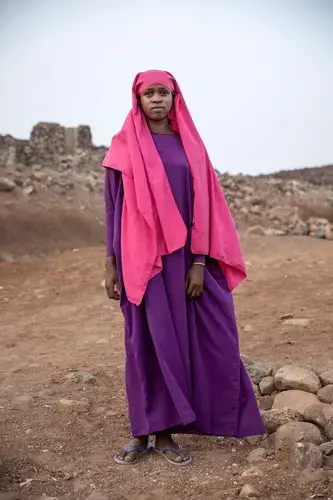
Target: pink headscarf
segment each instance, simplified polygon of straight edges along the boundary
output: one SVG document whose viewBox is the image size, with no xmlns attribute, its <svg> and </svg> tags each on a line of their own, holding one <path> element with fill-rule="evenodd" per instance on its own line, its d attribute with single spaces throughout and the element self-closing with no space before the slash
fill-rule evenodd
<svg viewBox="0 0 333 500">
<path fill-rule="evenodd" d="M 187 238 L 187 230 L 174 199 L 163 164 L 157 151 L 143 113 L 138 105 L 138 98 L 143 91 L 153 84 L 162 84 L 175 93 L 174 104 L 169 116 L 172 128 L 179 132 L 192 173 L 194 194 L 194 215 L 191 242 L 191 249 L 193 254 L 209 256 L 218 261 L 225 275 L 230 290 L 234 289 L 246 276 L 245 266 L 235 225 L 216 175 L 210 161 L 204 145 L 193 122 L 177 82 L 170 73 L 157 70 L 152 70 L 137 74 L 132 89 L 132 107 L 120 132 L 114 136 L 103 163 L 104 167 L 112 168 L 122 172 L 124 191 L 121 238 L 121 246 L 124 284 L 128 300 L 137 305 L 141 303 L 149 280 L 162 271 L 162 256 L 168 255 L 184 246 Z"/>
</svg>

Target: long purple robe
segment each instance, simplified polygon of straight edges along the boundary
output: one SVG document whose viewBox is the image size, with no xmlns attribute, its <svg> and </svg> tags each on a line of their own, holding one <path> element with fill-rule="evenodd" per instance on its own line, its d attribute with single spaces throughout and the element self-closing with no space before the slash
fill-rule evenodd
<svg viewBox="0 0 333 500">
<path fill-rule="evenodd" d="M 186 300 L 185 285 L 186 274 L 194 260 L 205 260 L 204 256 L 194 256 L 190 250 L 190 241 L 193 211 L 193 193 L 190 169 L 179 135 L 152 135 L 163 164 L 178 208 L 188 229 L 188 240 L 183 248 L 163 258 L 163 271 L 149 282 L 142 304 L 138 307 L 128 301 L 122 282 L 121 243 L 121 221 L 124 191 L 120 172 L 106 168 L 105 183 L 107 255 L 115 255 L 121 288 L 121 306 L 125 321 L 126 375 L 126 386 L 132 432 L 134 436 L 146 435 L 168 429 L 174 433 L 182 433 L 241 437 L 262 434 L 264 430 L 251 382 L 240 358 L 238 337 L 233 300 L 222 271 L 216 262 L 206 257 L 204 292 L 199 299 L 192 301 Z"/>
</svg>

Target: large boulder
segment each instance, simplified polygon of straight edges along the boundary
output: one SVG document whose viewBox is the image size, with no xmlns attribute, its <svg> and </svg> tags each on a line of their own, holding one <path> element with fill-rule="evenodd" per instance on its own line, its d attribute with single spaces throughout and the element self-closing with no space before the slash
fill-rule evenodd
<svg viewBox="0 0 333 500">
<path fill-rule="evenodd" d="M 0 177 L 0 191 L 5 192 L 9 192 L 13 191 L 16 187 L 16 185 L 13 181 L 9 179 L 4 177 Z"/>
<path fill-rule="evenodd" d="M 290 390 L 299 390 L 311 393 L 317 393 L 322 386 L 319 378 L 313 371 L 308 368 L 303 367 L 295 365 L 286 365 L 278 370 L 275 375 L 274 380 L 276 388 L 281 391 Z"/>
<path fill-rule="evenodd" d="M 301 473 L 298 479 L 300 484 L 303 486 L 312 487 L 322 485 L 326 483 L 327 481 L 327 477 L 326 473 L 327 472 L 322 469 L 305 468 Z"/>
<path fill-rule="evenodd" d="M 311 405 L 306 408 L 305 409 L 303 413 L 304 419 L 305 421 L 313 423 L 317 425 L 322 428 L 323 428 L 327 425 L 328 421 L 324 413 L 324 405 L 325 404 L 321 403 L 319 404 Z"/>
<path fill-rule="evenodd" d="M 320 375 L 320 379 L 323 385 L 326 386 L 332 384 L 333 384 L 333 369 L 331 369 L 324 372 Z"/>
<path fill-rule="evenodd" d="M 296 410 L 292 408 L 284 408 L 280 409 L 274 409 L 267 411 L 262 414 L 262 418 L 265 428 L 268 433 L 273 433 L 280 427 L 285 424 L 293 422 L 298 422 L 303 421 L 303 416 Z"/>
<path fill-rule="evenodd" d="M 276 391 L 276 389 L 273 377 L 264 377 L 259 384 L 259 388 L 261 393 L 263 396 L 270 395 L 275 391 Z"/>
<path fill-rule="evenodd" d="M 328 442 L 324 443 L 323 444 L 319 446 L 321 452 L 326 456 L 333 456 L 333 441 Z"/>
<path fill-rule="evenodd" d="M 323 464 L 323 454 L 317 445 L 310 443 L 302 443 L 298 442 L 293 445 L 290 452 L 290 460 L 293 465 L 300 469 L 312 468 L 313 469 L 320 469 Z"/>
<path fill-rule="evenodd" d="M 331 421 L 329 420 L 333 419 L 333 404 L 327 405 L 323 404 L 322 406 L 322 410 L 325 417 L 327 421 Z"/>
<path fill-rule="evenodd" d="M 309 406 L 321 403 L 317 395 L 308 392 L 297 390 L 289 390 L 276 395 L 272 409 L 282 409 L 287 407 L 292 408 L 303 414 L 304 410 Z"/>
<path fill-rule="evenodd" d="M 333 440 L 333 419 L 331 419 L 327 424 L 325 428 L 325 433 L 326 435 L 329 440 Z"/>
<path fill-rule="evenodd" d="M 275 395 L 269 395 L 265 396 L 262 396 L 257 398 L 257 402 L 260 410 L 267 411 L 267 410 L 271 410 L 275 399 Z"/>
<path fill-rule="evenodd" d="M 285 424 L 278 428 L 275 434 L 275 447 L 276 451 L 287 449 L 291 449 L 295 443 L 304 442 L 311 443 L 317 445 L 322 444 L 322 436 L 320 430 L 313 424 L 306 422 L 294 422 Z"/>
<path fill-rule="evenodd" d="M 333 402 L 333 384 L 330 384 L 320 389 L 317 393 L 318 398 L 324 403 L 332 404 Z"/>
<path fill-rule="evenodd" d="M 254 485 L 250 484 L 245 484 L 242 488 L 239 495 L 240 498 L 250 499 L 253 498 L 258 498 L 260 497 L 260 493 L 256 487 Z"/>
<path fill-rule="evenodd" d="M 261 381 L 263 379 L 266 377 L 270 376 L 273 370 L 269 367 L 260 363 L 256 363 L 247 367 L 247 371 L 253 383 L 258 385 Z"/>
</svg>

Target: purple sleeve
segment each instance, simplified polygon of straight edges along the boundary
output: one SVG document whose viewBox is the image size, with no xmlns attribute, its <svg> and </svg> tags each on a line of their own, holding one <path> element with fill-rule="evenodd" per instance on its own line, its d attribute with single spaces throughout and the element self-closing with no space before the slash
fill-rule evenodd
<svg viewBox="0 0 333 500">
<path fill-rule="evenodd" d="M 105 209 L 105 230 L 106 252 L 106 256 L 114 256 L 113 244 L 114 228 L 114 217 L 115 201 L 112 195 L 112 171 L 108 168 L 106 168 L 105 171 L 104 187 Z"/>
<path fill-rule="evenodd" d="M 205 264 L 206 257 L 203 255 L 194 255 L 194 259 L 193 261 L 194 263 L 198 263 Z"/>
</svg>

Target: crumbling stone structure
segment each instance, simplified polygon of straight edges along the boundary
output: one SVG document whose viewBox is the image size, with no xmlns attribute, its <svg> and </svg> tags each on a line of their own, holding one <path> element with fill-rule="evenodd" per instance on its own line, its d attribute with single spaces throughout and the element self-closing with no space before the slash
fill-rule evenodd
<svg viewBox="0 0 333 500">
<path fill-rule="evenodd" d="M 94 167 L 96 163 L 100 164 L 106 151 L 105 147 L 97 147 L 93 145 L 91 130 L 89 126 L 83 125 L 76 127 L 65 127 L 55 123 L 49 123 L 41 122 L 34 126 L 29 140 L 18 140 L 9 135 L 4 136 L 0 136 L 0 166 L 9 166 L 19 164 L 28 166 L 37 165 L 56 169 L 60 168 L 65 164 L 72 166 L 85 168 L 89 166 Z"/>
</svg>

